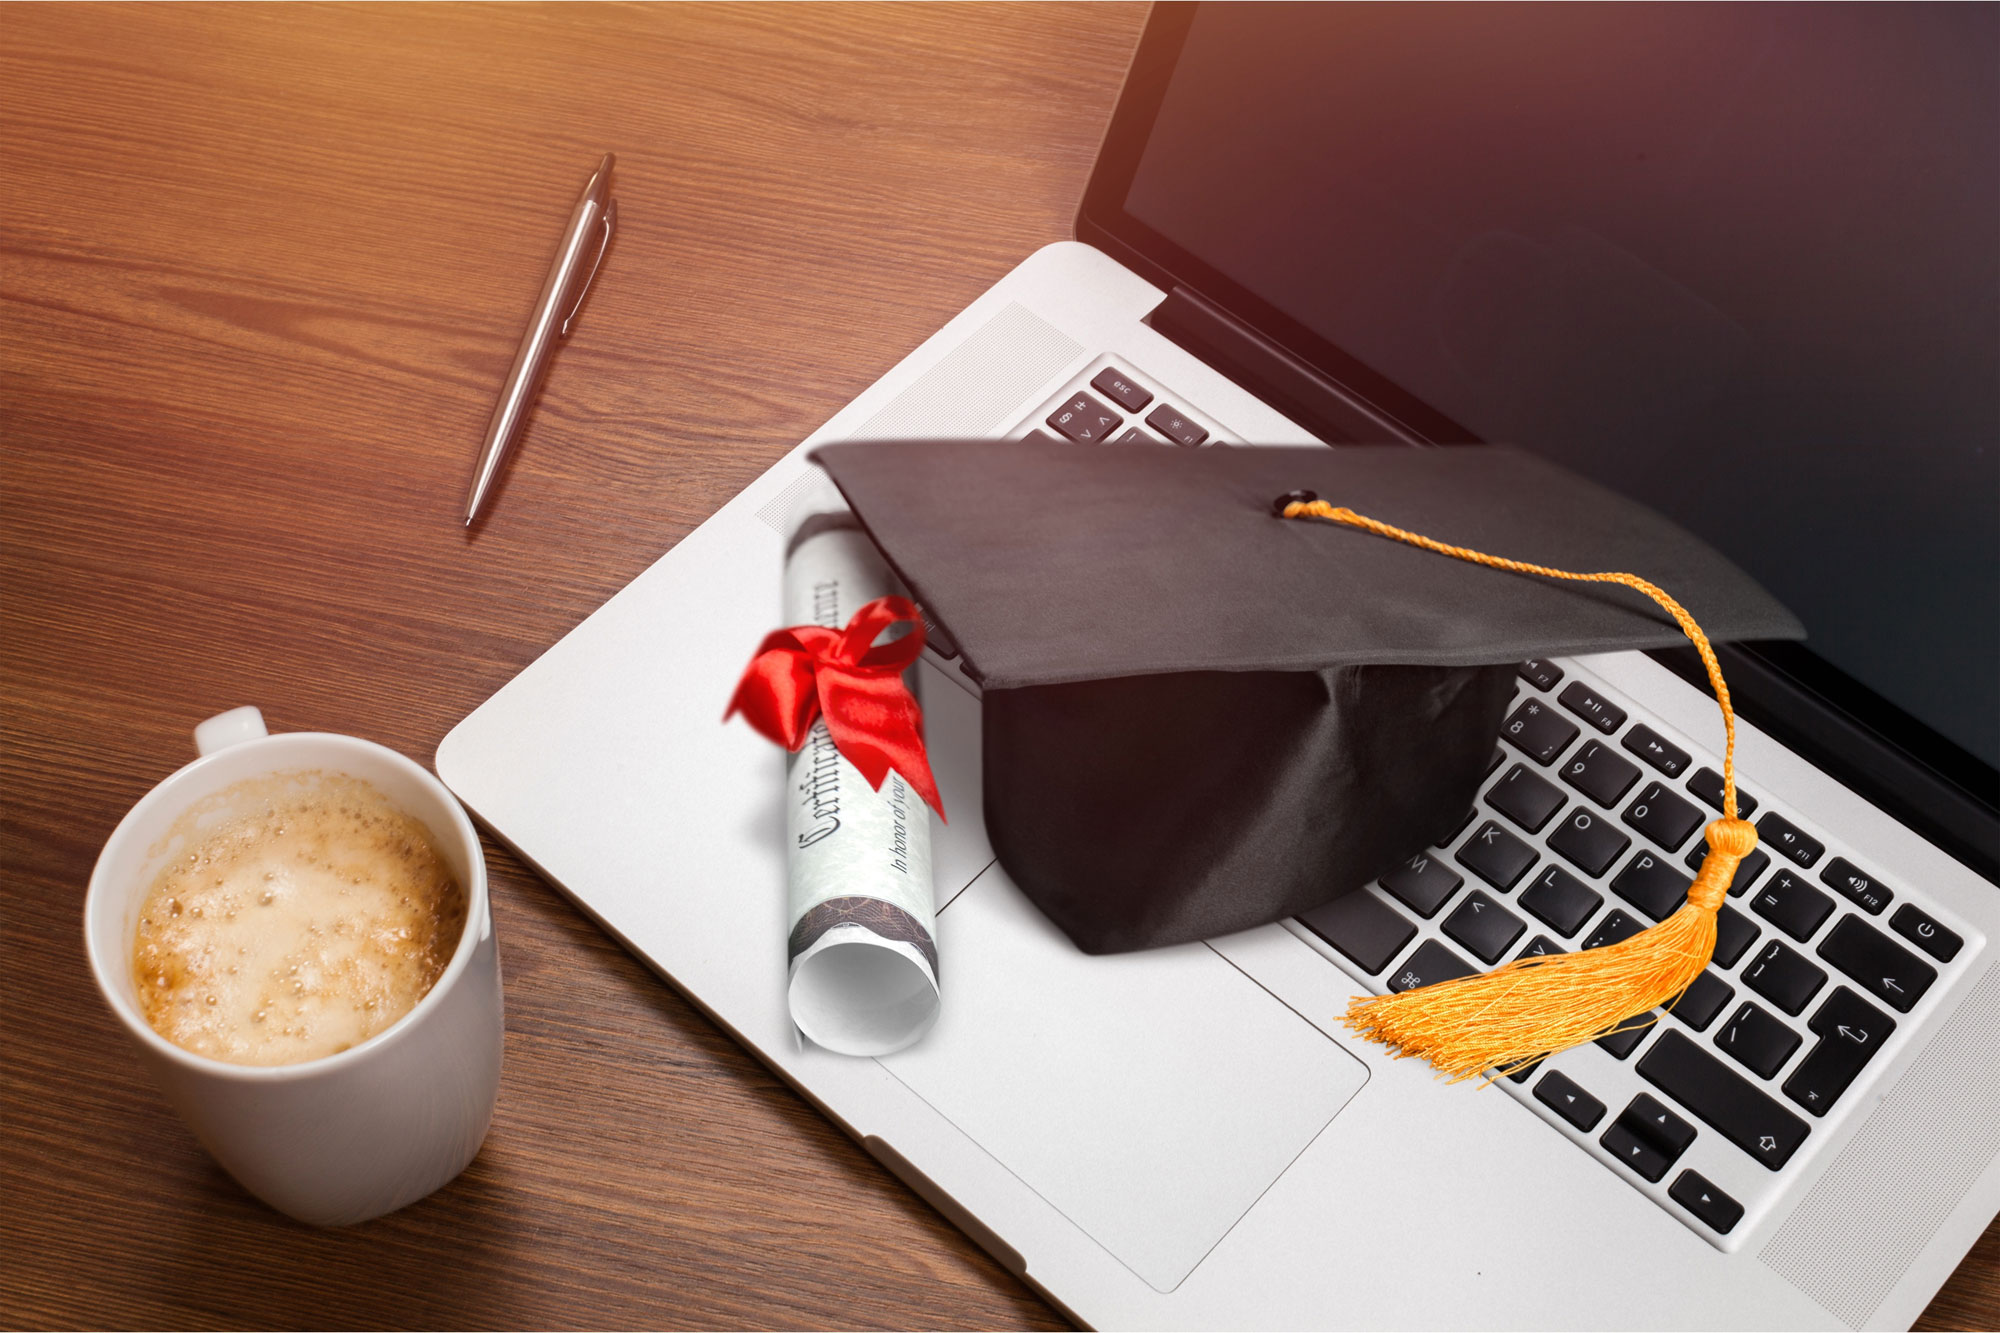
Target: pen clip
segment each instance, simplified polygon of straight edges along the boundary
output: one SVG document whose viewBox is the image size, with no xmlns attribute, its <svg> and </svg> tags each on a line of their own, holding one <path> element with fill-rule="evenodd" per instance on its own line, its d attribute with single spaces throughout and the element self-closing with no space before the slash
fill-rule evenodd
<svg viewBox="0 0 2000 1333">
<path fill-rule="evenodd" d="M 582 284 L 563 319 L 559 331 L 559 337 L 568 337 L 585 298 L 605 255 L 613 228 L 617 211 L 617 203 L 615 197 L 607 203 L 601 222 L 601 230 L 596 254 Z"/>
</svg>

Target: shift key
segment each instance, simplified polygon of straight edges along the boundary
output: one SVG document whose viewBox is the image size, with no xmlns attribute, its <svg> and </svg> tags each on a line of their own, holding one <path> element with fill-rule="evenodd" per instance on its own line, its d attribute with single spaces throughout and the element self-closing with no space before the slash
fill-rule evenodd
<svg viewBox="0 0 2000 1333">
<path fill-rule="evenodd" d="M 1807 1136 L 1809 1125 L 1680 1032 L 1670 1029 L 1655 1041 L 1636 1066 L 1639 1073 L 1766 1168 L 1775 1171 L 1784 1166 Z"/>
</svg>

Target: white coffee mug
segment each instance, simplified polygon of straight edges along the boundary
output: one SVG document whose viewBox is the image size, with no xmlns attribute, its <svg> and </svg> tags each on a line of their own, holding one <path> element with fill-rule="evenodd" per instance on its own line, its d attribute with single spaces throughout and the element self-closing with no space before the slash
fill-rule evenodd
<svg viewBox="0 0 2000 1333">
<path fill-rule="evenodd" d="M 86 948 L 98 986 L 163 1090 L 209 1152 L 250 1192 L 291 1217 L 318 1225 L 345 1225 L 381 1215 L 422 1198 L 460 1174 L 483 1144 L 497 1095 L 503 1036 L 502 990 L 482 850 L 475 830 L 450 791 L 420 766 L 392 750 L 358 738 L 322 733 L 268 734 L 257 708 L 240 708 L 207 720 L 194 733 L 200 757 L 165 779 L 136 804 L 109 838 L 94 868 L 85 905 Z M 434 846 L 467 892 L 465 927 L 445 971 L 412 1010 L 380 1033 L 340 1053 L 294 1064 L 259 1067 L 227 1063 L 182 1049 L 155 1033 L 141 1012 L 132 963 L 140 908 L 161 868 L 187 851 L 174 825 L 193 805 L 246 780 L 293 770 L 322 770 L 364 780 L 429 830 Z"/>
</svg>

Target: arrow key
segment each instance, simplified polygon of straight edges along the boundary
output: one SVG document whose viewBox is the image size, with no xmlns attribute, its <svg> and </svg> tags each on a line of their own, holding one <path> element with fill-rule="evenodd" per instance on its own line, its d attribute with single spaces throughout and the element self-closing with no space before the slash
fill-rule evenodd
<svg viewBox="0 0 2000 1333">
<path fill-rule="evenodd" d="M 1695 1127 L 1649 1094 L 1640 1093 L 1619 1117 L 1653 1142 L 1671 1157 L 1678 1158 L 1696 1138 Z"/>
<path fill-rule="evenodd" d="M 1695 1171 L 1689 1170 L 1681 1173 L 1670 1188 L 1668 1196 L 1721 1236 L 1728 1234 L 1743 1216 L 1742 1206 Z"/>
<path fill-rule="evenodd" d="M 1535 1098 L 1579 1131 L 1588 1132 L 1602 1119 L 1606 1109 L 1605 1105 L 1561 1072 L 1550 1069 L 1532 1091 Z"/>
<path fill-rule="evenodd" d="M 1895 1029 L 1895 1021 L 1846 987 L 1838 987 L 1810 1020 L 1809 1027 L 1820 1039 L 1783 1086 L 1784 1095 L 1814 1116 L 1823 1116 L 1846 1090 Z"/>
<path fill-rule="evenodd" d="M 1672 1159 L 1657 1146 L 1628 1127 L 1623 1117 L 1611 1126 L 1599 1141 L 1609 1154 L 1647 1181 L 1654 1182 L 1661 1180 L 1672 1163 Z"/>
</svg>

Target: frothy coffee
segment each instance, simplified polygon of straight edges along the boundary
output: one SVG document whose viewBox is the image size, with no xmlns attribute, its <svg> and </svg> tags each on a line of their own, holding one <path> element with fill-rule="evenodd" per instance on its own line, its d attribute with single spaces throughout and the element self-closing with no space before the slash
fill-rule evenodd
<svg viewBox="0 0 2000 1333">
<path fill-rule="evenodd" d="M 342 1051 L 382 1031 L 414 1007 L 441 975 L 458 944 L 466 916 L 466 892 L 431 843 L 427 830 L 365 781 L 312 771 L 239 783 L 204 805 L 239 812 L 194 834 L 192 815 L 176 858 L 156 878 L 141 909 L 132 965 L 141 1009 L 153 1030 L 184 1049 L 226 1062 L 268 1066 L 311 1060 Z"/>
</svg>

